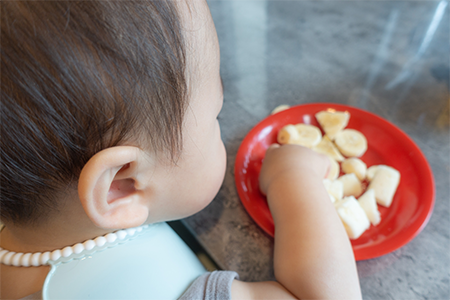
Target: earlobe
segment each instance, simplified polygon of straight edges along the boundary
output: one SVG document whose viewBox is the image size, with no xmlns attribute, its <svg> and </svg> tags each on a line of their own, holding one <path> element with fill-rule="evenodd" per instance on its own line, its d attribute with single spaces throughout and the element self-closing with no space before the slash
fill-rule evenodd
<svg viewBox="0 0 450 300">
<path fill-rule="evenodd" d="M 114 229 L 134 227 L 141 225 L 147 220 L 149 213 L 149 206 L 146 201 L 145 192 L 141 189 L 146 187 L 141 183 L 137 183 L 135 178 L 139 178 L 139 161 L 142 154 L 140 148 L 129 146 L 117 146 L 102 150 L 94 155 L 85 165 L 80 175 L 78 187 L 79 197 L 85 211 L 88 216 L 96 226 L 108 229 Z M 135 188 L 139 185 L 139 189 Z"/>
</svg>

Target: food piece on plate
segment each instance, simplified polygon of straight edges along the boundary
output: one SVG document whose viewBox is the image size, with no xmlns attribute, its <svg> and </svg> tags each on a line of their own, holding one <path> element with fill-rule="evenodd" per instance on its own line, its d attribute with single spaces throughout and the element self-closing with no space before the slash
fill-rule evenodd
<svg viewBox="0 0 450 300">
<path fill-rule="evenodd" d="M 347 174 L 352 173 L 353 173 L 357 176 L 360 181 L 362 181 L 365 179 L 367 167 L 365 163 L 361 160 L 358 158 L 352 157 L 354 158 L 349 158 L 344 160 L 341 165 L 342 171 Z"/>
<path fill-rule="evenodd" d="M 369 167 L 366 172 L 366 178 L 369 182 L 373 180 L 374 177 L 379 166 L 383 166 L 381 165 L 376 165 Z"/>
<path fill-rule="evenodd" d="M 360 197 L 359 197 L 358 201 L 361 207 L 362 207 L 371 223 L 375 226 L 379 224 L 381 220 L 380 211 L 379 213 L 375 197 L 375 192 L 373 189 L 369 189 Z"/>
<path fill-rule="evenodd" d="M 367 140 L 364 135 L 360 132 L 356 130 L 352 129 L 346 129 L 337 133 L 335 137 L 334 141 L 337 147 L 342 154 L 348 157 L 359 157 L 363 155 L 366 151 L 368 146 L 367 144 Z"/>
<path fill-rule="evenodd" d="M 315 126 L 311 125 L 303 124 L 298 124 L 294 126 L 297 130 L 299 134 L 299 138 L 295 141 L 295 144 L 301 145 L 306 147 L 311 148 L 315 146 L 320 142 L 322 138 L 322 134 L 319 128 Z"/>
<path fill-rule="evenodd" d="M 290 106 L 288 105 L 280 105 L 276 107 L 271 113 L 272 116 L 274 114 L 290 108 Z"/>
<path fill-rule="evenodd" d="M 325 133 L 333 141 L 336 133 L 340 131 L 346 127 L 348 123 L 350 116 L 349 112 L 343 112 L 331 110 L 326 111 L 322 111 L 318 112 L 315 116 Z"/>
<path fill-rule="evenodd" d="M 332 196 L 329 192 L 328 194 L 331 202 L 334 203 L 336 200 L 333 195 Z"/>
<path fill-rule="evenodd" d="M 326 189 L 328 193 L 331 197 L 329 198 L 332 198 L 332 202 L 338 201 L 342 199 L 343 197 L 343 186 L 342 182 L 336 180 L 324 179 L 323 182 Z"/>
<path fill-rule="evenodd" d="M 328 179 L 333 180 L 337 179 L 340 173 L 340 167 L 338 162 L 329 156 L 328 157 L 330 160 L 330 168 L 329 172 L 327 176 Z"/>
<path fill-rule="evenodd" d="M 393 168 L 388 166 L 383 165 L 379 165 L 372 180 L 367 188 L 375 190 L 375 196 L 377 203 L 388 208 L 391 204 L 394 196 L 400 181 L 400 172 Z"/>
<path fill-rule="evenodd" d="M 290 144 L 294 143 L 294 141 L 299 139 L 299 134 L 295 126 L 291 124 L 289 124 L 280 129 L 278 133 L 277 138 L 278 143 L 283 144 Z"/>
<path fill-rule="evenodd" d="M 344 195 L 345 197 L 349 196 L 353 196 L 356 197 L 362 194 L 362 185 L 358 178 L 357 178 L 355 174 L 351 173 L 350 174 L 346 174 L 338 178 L 337 180 L 342 182 L 344 189 Z"/>
<path fill-rule="evenodd" d="M 322 139 L 319 144 L 318 144 L 312 148 L 315 151 L 319 153 L 325 154 L 329 156 L 335 160 L 339 162 L 344 160 L 345 159 L 330 139 L 325 134 Z"/>
<path fill-rule="evenodd" d="M 364 231 L 370 227 L 370 222 L 366 214 L 363 209 L 360 205 L 358 201 L 352 196 L 344 198 L 340 201 L 335 202 L 335 207 L 338 214 L 341 220 L 350 239 L 356 239 L 360 237 Z"/>
</svg>

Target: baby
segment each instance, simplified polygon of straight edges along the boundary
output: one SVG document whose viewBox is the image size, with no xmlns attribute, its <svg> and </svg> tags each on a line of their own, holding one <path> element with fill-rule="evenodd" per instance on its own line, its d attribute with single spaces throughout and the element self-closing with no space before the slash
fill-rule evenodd
<svg viewBox="0 0 450 300">
<path fill-rule="evenodd" d="M 164 222 L 190 216 L 208 205 L 220 188 L 225 173 L 226 155 L 217 118 L 223 102 L 218 39 L 207 4 L 202 0 L 180 1 L 95 1 L 2 2 L 1 21 L 1 94 L 1 220 L 4 225 L 0 234 L 1 299 L 79 298 L 171 299 L 280 299 L 317 298 L 360 299 L 361 295 L 353 253 L 344 229 L 322 184 L 328 169 L 328 159 L 300 146 L 289 145 L 269 147 L 260 175 L 260 189 L 266 195 L 275 223 L 275 282 L 241 282 L 235 272 L 227 271 L 206 272 L 190 251 Z"/>
</svg>

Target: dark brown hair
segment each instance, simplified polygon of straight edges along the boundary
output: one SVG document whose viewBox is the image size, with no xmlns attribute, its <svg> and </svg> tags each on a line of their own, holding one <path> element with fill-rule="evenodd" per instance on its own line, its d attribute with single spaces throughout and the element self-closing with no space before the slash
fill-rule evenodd
<svg viewBox="0 0 450 300">
<path fill-rule="evenodd" d="M 1 1 L 1 217 L 3 221 L 18 224 L 32 224 L 44 218 L 49 211 L 57 211 L 58 205 L 55 195 L 76 183 L 83 166 L 95 153 L 103 149 L 124 143 L 137 134 L 145 136 L 148 143 L 155 151 L 168 151 L 173 157 L 181 148 L 181 128 L 186 105 L 185 51 L 179 18 L 173 3 L 169 1 L 58 1 Z"/>
</svg>

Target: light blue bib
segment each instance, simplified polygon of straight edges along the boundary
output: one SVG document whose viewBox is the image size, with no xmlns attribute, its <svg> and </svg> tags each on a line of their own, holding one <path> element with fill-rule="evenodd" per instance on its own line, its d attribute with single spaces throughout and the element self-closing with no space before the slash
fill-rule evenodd
<svg viewBox="0 0 450 300">
<path fill-rule="evenodd" d="M 63 258 L 54 261 L 50 261 L 51 269 L 45 281 L 43 289 L 43 299 L 161 299 L 178 299 L 195 279 L 206 271 L 193 252 L 166 223 L 150 225 L 130 238 L 113 245 L 106 245 L 102 248 Z"/>
</svg>

